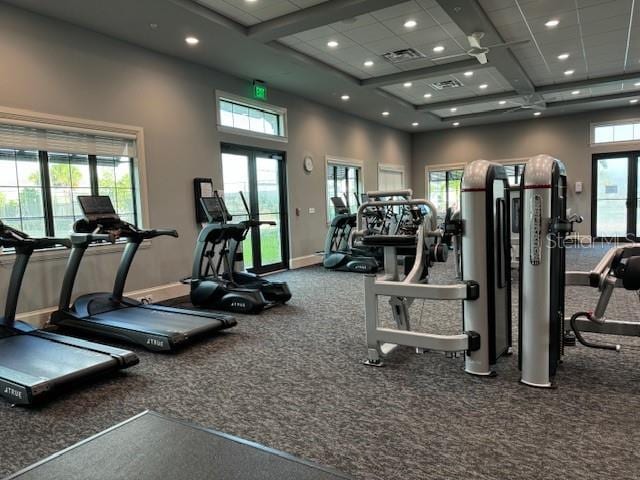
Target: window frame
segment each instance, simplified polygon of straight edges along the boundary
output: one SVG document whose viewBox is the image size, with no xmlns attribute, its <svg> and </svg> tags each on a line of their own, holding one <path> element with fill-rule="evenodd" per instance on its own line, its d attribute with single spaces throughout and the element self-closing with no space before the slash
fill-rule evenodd
<svg viewBox="0 0 640 480">
<path fill-rule="evenodd" d="M 287 110 L 286 108 L 251 99 L 219 90 L 215 90 L 216 104 L 216 120 L 217 130 L 222 133 L 227 133 L 256 138 L 288 143 L 288 133 Z M 256 110 L 276 115 L 278 117 L 279 129 L 279 135 L 273 135 L 235 127 L 223 125 L 221 119 L 221 103 L 222 101 L 247 107 Z"/>
<path fill-rule="evenodd" d="M 132 179 L 132 188 L 134 192 L 135 212 L 139 227 L 143 228 L 149 224 L 148 194 L 144 134 L 144 130 L 142 127 L 98 121 L 73 117 L 54 115 L 26 110 L 0 106 L 0 124 L 17 125 L 40 129 L 53 129 L 68 133 L 77 133 L 95 135 L 107 135 L 117 137 L 134 139 L 136 143 L 137 153 L 130 165 L 134 172 Z M 58 252 L 60 250 L 67 250 L 63 247 L 56 247 L 36 252 L 34 258 L 50 259 L 65 258 L 67 254 Z M 121 245 L 100 244 L 91 247 L 102 253 L 108 253 L 123 250 Z M 0 253 L 0 265 L 13 262 L 14 252 L 6 250 Z M 143 248 L 147 248 L 151 242 L 147 240 Z M 43 180 L 43 196 L 46 189 Z M 45 203 L 45 219 L 48 214 Z"/>
<path fill-rule="evenodd" d="M 336 167 L 355 168 L 358 173 L 356 178 L 358 193 L 364 193 L 364 162 L 360 160 L 338 157 L 327 155 L 325 158 L 325 165 L 323 183 L 325 216 L 328 226 L 332 220 L 333 216 L 332 209 L 328 207 L 330 202 L 329 193 L 327 187 L 327 181 L 329 172 L 329 168 Z M 350 198 L 347 198 L 347 206 L 351 208 L 351 202 Z"/>
<path fill-rule="evenodd" d="M 613 146 L 620 147 L 632 147 L 637 148 L 640 144 L 640 139 L 636 139 L 621 141 L 614 141 L 597 143 L 595 140 L 595 134 L 596 128 L 601 127 L 615 126 L 631 124 L 632 126 L 637 123 L 640 123 L 640 117 L 634 117 L 623 119 L 610 121 L 596 122 L 590 122 L 590 147 L 609 147 Z"/>
</svg>

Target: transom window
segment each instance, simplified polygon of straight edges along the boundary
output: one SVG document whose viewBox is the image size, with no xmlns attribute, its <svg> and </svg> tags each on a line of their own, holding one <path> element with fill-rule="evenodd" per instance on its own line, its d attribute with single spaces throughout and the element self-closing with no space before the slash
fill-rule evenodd
<svg viewBox="0 0 640 480">
<path fill-rule="evenodd" d="M 218 103 L 219 109 L 219 126 L 235 129 L 243 130 L 257 134 L 275 137 L 286 137 L 285 114 L 285 110 L 280 108 L 267 106 L 260 104 L 254 104 L 225 96 L 221 96 Z"/>
<path fill-rule="evenodd" d="M 640 119 L 628 120 L 606 123 L 607 124 L 592 124 L 591 139 L 591 144 L 612 144 L 624 142 L 635 142 L 640 141 Z"/>
</svg>

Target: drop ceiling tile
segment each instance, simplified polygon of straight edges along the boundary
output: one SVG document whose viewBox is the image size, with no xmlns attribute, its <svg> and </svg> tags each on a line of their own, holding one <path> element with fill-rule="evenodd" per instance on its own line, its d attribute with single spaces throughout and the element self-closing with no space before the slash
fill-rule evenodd
<svg viewBox="0 0 640 480">
<path fill-rule="evenodd" d="M 355 29 L 376 23 L 379 21 L 369 14 L 364 14 L 357 17 L 351 19 L 347 19 L 342 21 L 333 23 L 328 26 L 332 27 L 335 31 L 343 32 Z"/>
<path fill-rule="evenodd" d="M 513 0 L 480 0 L 480 4 L 485 12 L 489 12 L 502 9 L 515 5 Z"/>
<path fill-rule="evenodd" d="M 375 41 L 367 42 L 364 46 L 371 51 L 376 54 L 381 55 L 388 52 L 407 48 L 409 47 L 408 43 L 402 39 L 394 36 L 380 40 Z"/>
<path fill-rule="evenodd" d="M 537 0 L 530 2 L 525 2 L 521 3 L 521 7 L 525 16 L 528 20 L 544 18 L 556 18 L 559 14 L 571 13 L 575 12 L 575 0 Z"/>
<path fill-rule="evenodd" d="M 377 23 L 342 32 L 343 35 L 362 45 L 379 40 L 390 38 L 396 36 L 389 29 L 380 23 Z"/>
<path fill-rule="evenodd" d="M 612 31 L 623 29 L 627 30 L 629 23 L 629 15 L 623 15 L 621 16 L 614 16 L 593 22 L 582 22 L 582 32 L 584 36 L 591 36 L 602 33 Z"/>
<path fill-rule="evenodd" d="M 432 8 L 428 8 L 427 11 L 440 25 L 453 22 L 446 12 L 439 5 Z"/>
<path fill-rule="evenodd" d="M 313 29 L 298 33 L 294 36 L 304 41 L 308 41 L 313 40 L 319 38 L 325 38 L 337 33 L 335 30 L 328 26 L 322 26 Z"/>
<path fill-rule="evenodd" d="M 258 18 L 248 13 L 247 12 L 228 3 L 223 0 L 197 0 L 198 3 L 216 12 L 221 14 L 246 26 L 253 25 L 260 22 Z"/>
<path fill-rule="evenodd" d="M 513 3 L 511 6 L 497 10 L 491 12 L 490 17 L 492 23 L 497 27 L 510 24 L 519 23 L 524 26 L 524 22 L 521 15 L 519 9 Z"/>
<path fill-rule="evenodd" d="M 371 13 L 376 19 L 381 20 L 385 20 L 393 18 L 402 15 L 410 14 L 422 11 L 422 7 L 419 6 L 414 0 L 383 9 L 372 12 Z"/>
<path fill-rule="evenodd" d="M 280 2 L 274 3 L 264 7 L 248 12 L 257 17 L 261 20 L 264 21 L 279 17 L 293 12 L 299 10 L 299 8 L 287 1 Z"/>
<path fill-rule="evenodd" d="M 425 11 L 421 10 L 413 13 L 402 15 L 381 21 L 387 28 L 396 34 L 401 35 L 413 32 L 419 32 L 436 26 L 437 24 L 435 20 Z M 414 28 L 405 28 L 404 23 L 410 19 L 418 23 Z"/>
<path fill-rule="evenodd" d="M 625 48 L 628 31 L 627 29 L 612 31 L 590 36 L 584 36 L 583 40 L 585 48 L 595 47 L 606 44 L 611 44 L 615 48 Z"/>
<path fill-rule="evenodd" d="M 633 0 L 613 0 L 606 3 L 603 3 L 588 7 L 579 9 L 580 21 L 585 23 L 596 22 L 612 17 L 623 16 L 630 18 Z M 626 26 L 628 27 L 628 21 Z"/>
<path fill-rule="evenodd" d="M 456 24 L 451 22 L 445 23 L 440 23 L 440 26 L 445 33 L 451 37 L 461 37 L 466 38 L 465 34 Z"/>
<path fill-rule="evenodd" d="M 423 48 L 429 51 L 436 45 L 443 44 L 447 42 L 451 43 L 451 37 L 448 36 L 446 32 L 439 27 L 434 27 L 430 29 L 418 31 L 405 34 L 401 36 L 407 43 L 414 47 Z"/>
<path fill-rule="evenodd" d="M 336 32 L 328 36 L 317 38 L 307 41 L 309 44 L 328 54 L 331 54 L 343 49 L 351 47 L 357 45 L 357 44 L 347 37 Z M 329 41 L 338 41 L 339 46 L 334 48 L 326 46 Z"/>
</svg>

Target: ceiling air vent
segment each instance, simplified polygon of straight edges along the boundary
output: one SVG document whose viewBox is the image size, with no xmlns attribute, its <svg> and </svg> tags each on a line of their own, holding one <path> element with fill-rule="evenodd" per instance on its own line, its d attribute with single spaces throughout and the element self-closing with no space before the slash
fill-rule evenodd
<svg viewBox="0 0 640 480">
<path fill-rule="evenodd" d="M 462 87 L 463 85 L 460 81 L 453 79 L 449 79 L 451 80 L 447 80 L 436 82 L 430 84 L 434 89 L 439 90 Z"/>
<path fill-rule="evenodd" d="M 412 48 L 408 48 L 390 52 L 383 54 L 384 58 L 391 63 L 395 64 L 402 63 L 407 61 L 425 58 L 425 55 L 417 50 Z"/>
</svg>

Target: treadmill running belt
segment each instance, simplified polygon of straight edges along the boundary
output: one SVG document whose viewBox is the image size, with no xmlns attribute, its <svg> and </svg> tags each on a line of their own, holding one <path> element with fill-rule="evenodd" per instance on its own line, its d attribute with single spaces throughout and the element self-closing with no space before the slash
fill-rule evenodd
<svg viewBox="0 0 640 480">
<path fill-rule="evenodd" d="M 195 315 L 174 313 L 139 307 L 129 307 L 96 314 L 85 320 L 94 321 L 116 327 L 135 330 L 153 334 L 182 333 L 196 334 L 223 328 L 225 324 L 220 320 Z"/>
<path fill-rule="evenodd" d="M 6 479 L 89 480 L 133 479 L 140 480 L 184 479 L 195 480 L 259 480 L 345 480 L 349 477 L 334 471 L 242 439 L 167 418 L 157 413 L 148 411 L 140 414 L 93 437 L 87 439 L 11 476 Z"/>
</svg>

